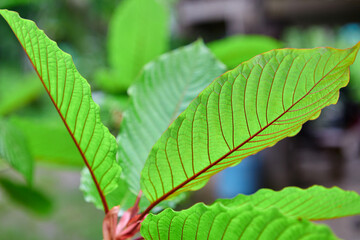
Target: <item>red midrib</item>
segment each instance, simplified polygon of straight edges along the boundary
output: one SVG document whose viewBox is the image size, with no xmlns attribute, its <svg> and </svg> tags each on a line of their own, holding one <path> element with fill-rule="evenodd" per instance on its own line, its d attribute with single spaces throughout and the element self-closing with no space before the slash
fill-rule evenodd
<svg viewBox="0 0 360 240">
<path fill-rule="evenodd" d="M 247 143 L 271 125 L 285 114 L 293 107 L 308 95 L 326 76 L 331 72 L 342 62 L 352 53 L 351 51 L 348 55 L 337 64 L 312 87 L 307 93 L 294 103 L 286 110 L 276 118 L 272 121 L 262 128 L 257 132 L 239 145 L 205 168 L 200 171 L 177 186 L 152 203 L 141 215 L 140 218 L 141 219 L 147 215 L 152 209 L 153 208 L 162 201 L 164 200 L 183 187 L 190 182 L 195 179 L 226 158 L 241 147 Z"/>
<path fill-rule="evenodd" d="M 54 106 L 61 118 L 69 133 L 71 137 L 82 157 L 85 163 L 87 168 L 88 168 L 92 178 L 95 184 L 101 199 L 104 209 L 105 213 L 108 213 L 109 209 L 107 204 L 106 199 L 95 176 L 87 160 L 85 155 L 79 145 L 68 125 L 62 114 L 56 104 L 54 100 L 46 86 L 42 77 L 35 66 L 34 63 L 27 52 L 23 44 L 20 40 L 17 34 L 7 19 L 5 19 L 8 23 L 11 29 L 18 40 L 23 49 L 31 63 L 35 71 L 42 83 L 52 102 Z M 33 48 L 32 44 L 30 44 L 32 49 L 34 49 Z M 41 63 L 40 61 L 40 65 L 41 67 Z M 20 30 L 22 31 L 21 27 Z"/>
</svg>

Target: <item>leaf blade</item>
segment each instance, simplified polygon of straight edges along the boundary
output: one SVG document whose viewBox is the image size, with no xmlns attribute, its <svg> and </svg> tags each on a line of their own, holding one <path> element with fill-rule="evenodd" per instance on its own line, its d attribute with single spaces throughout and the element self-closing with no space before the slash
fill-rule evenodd
<svg viewBox="0 0 360 240">
<path fill-rule="evenodd" d="M 30 152 L 26 141 L 24 135 L 22 131 L 11 123 L 7 121 L 0 118 L 0 159 L 4 160 L 12 167 L 16 170 L 23 175 L 29 185 L 33 184 L 32 183 L 33 177 L 33 168 L 34 162 Z"/>
<path fill-rule="evenodd" d="M 120 133 L 117 139 L 119 147 L 118 156 L 121 165 L 124 170 L 125 178 L 135 195 L 140 189 L 140 178 L 141 170 L 152 147 L 156 141 L 171 123 L 189 104 L 212 79 L 218 76 L 225 71 L 224 65 L 217 61 L 201 41 L 199 41 L 187 46 L 163 55 L 158 59 L 146 65 L 142 73 L 133 86 L 129 89 L 130 99 L 130 107 L 125 111 L 121 127 Z"/>
<path fill-rule="evenodd" d="M 188 209 L 178 212 L 168 209 L 157 215 L 150 214 L 143 222 L 141 226 L 141 234 L 146 239 L 166 239 L 170 240 L 177 239 L 303 239 L 309 237 L 305 239 L 336 239 L 328 227 L 313 224 L 305 220 L 301 220 L 284 216 L 277 209 L 273 208 L 261 211 L 248 204 L 238 207 L 233 207 L 229 208 L 219 204 L 215 204 L 208 206 L 201 203 L 195 205 Z"/>
<path fill-rule="evenodd" d="M 358 50 L 359 44 L 353 48 L 344 50 L 338 50 L 330 48 L 322 48 L 303 50 L 290 49 L 274 50 L 255 57 L 217 79 L 196 98 L 190 105 L 174 122 L 153 147 L 142 173 L 141 183 L 143 191 L 152 203 L 149 209 L 165 199 L 184 191 L 195 190 L 201 188 L 211 176 L 225 168 L 237 164 L 244 158 L 274 144 L 285 137 L 295 135 L 306 121 L 318 117 L 322 108 L 326 106 L 337 102 L 340 88 L 345 86 L 348 82 L 349 67 L 353 62 Z M 166 161 L 165 153 L 172 157 L 170 166 Z M 185 133 L 190 131 L 194 133 L 194 137 Z"/>
<path fill-rule="evenodd" d="M 107 90 L 112 92 L 117 91 L 125 91 L 137 76 L 144 65 L 166 51 L 168 49 L 169 39 L 168 13 L 166 8 L 156 0 L 127 0 L 120 3 L 116 9 L 110 21 L 107 47 L 108 49 L 108 59 L 110 66 L 109 72 L 105 72 L 103 78 L 99 83 Z"/>
<path fill-rule="evenodd" d="M 287 187 L 280 191 L 275 191 L 268 189 L 262 189 L 251 195 L 239 195 L 232 199 L 222 199 L 215 201 L 229 207 L 236 206 L 249 203 L 257 208 L 266 209 L 274 207 L 280 210 L 284 215 L 314 221 L 338 218 L 347 216 L 360 215 L 360 196 L 356 192 L 350 191 L 345 191 L 337 187 L 327 188 L 320 186 L 313 186 L 307 189 L 302 189 L 295 187 Z"/>
<path fill-rule="evenodd" d="M 8 23 L 28 56 L 42 83 L 72 138 L 92 176 L 103 203 L 106 213 L 108 209 L 105 196 L 117 187 L 121 167 L 115 163 L 116 145 L 115 138 L 111 135 L 106 127 L 101 123 L 99 115 L 99 107 L 92 99 L 89 85 L 76 69 L 73 63 L 71 56 L 59 49 L 56 43 L 48 38 L 42 31 L 38 29 L 35 23 L 29 20 L 23 19 L 15 12 L 0 9 L 0 13 Z"/>
</svg>

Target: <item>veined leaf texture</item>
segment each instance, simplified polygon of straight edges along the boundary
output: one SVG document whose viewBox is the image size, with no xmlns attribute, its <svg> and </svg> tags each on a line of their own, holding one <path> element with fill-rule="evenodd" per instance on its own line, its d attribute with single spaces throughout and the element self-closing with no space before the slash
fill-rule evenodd
<svg viewBox="0 0 360 240">
<path fill-rule="evenodd" d="M 271 208 L 267 210 L 259 210 L 248 204 L 236 207 L 226 207 L 218 203 L 209 206 L 199 203 L 188 209 L 178 212 L 171 209 L 167 209 L 157 215 L 149 214 L 141 225 L 141 234 L 145 239 L 158 240 L 189 240 L 187 239 L 232 240 L 236 239 L 243 240 L 253 239 L 266 240 L 286 240 L 290 239 L 295 240 L 326 240 L 337 239 L 326 225 L 316 225 L 306 220 L 291 218 L 284 216 L 275 208 Z"/>
<path fill-rule="evenodd" d="M 225 70 L 225 66 L 217 60 L 200 40 L 192 44 L 163 55 L 154 61 L 146 65 L 140 76 L 134 84 L 129 90 L 130 98 L 130 107 L 125 111 L 118 140 L 119 147 L 118 156 L 125 178 L 134 194 L 138 193 L 140 189 L 140 177 L 141 171 L 150 152 L 152 147 L 171 123 L 180 113 L 184 111 L 193 99 L 206 87 L 211 83 L 213 79 L 221 75 Z"/>
<path fill-rule="evenodd" d="M 120 166 L 116 163 L 115 158 L 117 146 L 115 138 L 110 134 L 108 130 L 100 121 L 99 107 L 92 99 L 89 85 L 76 69 L 70 55 L 65 53 L 59 49 L 56 43 L 48 38 L 42 31 L 38 29 L 34 22 L 20 18 L 16 12 L 5 10 L 0 10 L 0 14 L 3 16 L 10 26 L 29 58 L 41 81 L 49 95 L 51 100 L 67 128 L 77 147 L 85 163 L 91 174 L 97 189 L 101 197 L 105 211 L 108 211 L 106 200 L 106 196 L 117 187 L 121 170 Z"/>
<path fill-rule="evenodd" d="M 141 188 L 154 207 L 159 202 L 182 192 L 201 188 L 211 176 L 228 167 L 238 164 L 243 159 L 273 145 L 283 138 L 297 134 L 305 122 L 318 117 L 322 108 L 337 102 L 339 95 L 339 89 L 347 85 L 349 78 L 349 67 L 353 62 L 359 49 L 359 44 L 352 48 L 343 50 L 328 48 L 304 49 L 288 49 L 274 50 L 257 56 L 243 63 L 233 70 L 214 80 L 210 86 L 206 88 L 172 124 L 153 147 L 142 172 Z"/>
<path fill-rule="evenodd" d="M 280 212 L 287 216 L 314 221 L 338 218 L 347 216 L 360 215 L 360 196 L 356 192 L 343 190 L 337 187 L 327 188 L 315 185 L 307 189 L 302 189 L 295 187 L 287 187 L 280 191 L 275 191 L 268 189 L 262 189 L 251 195 L 244 195 L 240 194 L 232 199 L 220 199 L 216 201 L 227 207 L 235 207 L 247 204 L 250 204 L 259 209 L 265 209 L 276 208 L 280 210 Z"/>
</svg>

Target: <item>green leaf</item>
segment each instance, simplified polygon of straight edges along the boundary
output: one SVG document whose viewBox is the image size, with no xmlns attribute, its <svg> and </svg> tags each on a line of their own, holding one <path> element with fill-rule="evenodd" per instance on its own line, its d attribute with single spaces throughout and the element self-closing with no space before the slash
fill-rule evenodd
<svg viewBox="0 0 360 240">
<path fill-rule="evenodd" d="M 16 183 L 4 178 L 0 178 L 0 185 L 4 191 L 12 201 L 25 207 L 29 210 L 37 214 L 44 215 L 48 215 L 53 209 L 53 205 L 51 200 L 45 195 L 39 191 L 28 186 Z"/>
<path fill-rule="evenodd" d="M 168 13 L 164 6 L 156 0 L 124 0 L 119 5 L 115 11 L 113 16 L 110 22 L 108 40 L 108 51 L 110 67 L 110 71 L 101 73 L 102 80 L 98 83 L 108 91 L 112 92 L 117 91 L 122 91 L 126 90 L 137 76 L 144 65 L 167 50 L 168 48 L 169 36 Z"/>
<path fill-rule="evenodd" d="M 181 113 L 200 92 L 203 89 L 210 84 L 213 79 L 221 74 L 225 71 L 224 65 L 217 61 L 202 42 L 199 41 L 187 46 L 163 55 L 159 58 L 146 66 L 134 85 L 129 89 L 130 99 L 130 107 L 125 111 L 118 140 L 119 149 L 118 156 L 121 165 L 124 170 L 125 178 L 134 194 L 138 193 L 140 189 L 140 180 L 141 170 L 152 147 L 174 119 Z"/>
<path fill-rule="evenodd" d="M 302 189 L 295 187 L 288 187 L 278 192 L 268 189 L 262 189 L 251 195 L 239 195 L 232 199 L 222 199 L 216 201 L 228 207 L 234 207 L 247 204 L 250 204 L 259 209 L 268 209 L 274 207 L 280 210 L 284 215 L 313 221 L 338 218 L 347 216 L 358 215 L 360 214 L 360 196 L 355 192 L 349 191 L 345 191 L 337 187 L 330 188 L 330 189 L 320 186 L 314 186 L 307 189 Z"/>
<path fill-rule="evenodd" d="M 270 37 L 258 35 L 236 35 L 238 36 L 233 36 L 220 40 L 209 43 L 208 45 L 210 49 L 215 55 L 218 59 L 222 61 L 229 69 L 233 69 L 241 63 L 261 53 L 282 47 L 282 43 Z"/>
<path fill-rule="evenodd" d="M 29 150 L 34 158 L 40 161 L 53 164 L 78 167 L 82 167 L 83 164 L 81 156 L 66 128 L 62 123 L 61 119 L 51 117 L 44 119 L 34 119 L 26 117 L 11 117 L 9 121 L 15 126 L 22 131 L 27 141 Z"/>
<path fill-rule="evenodd" d="M 9 122 L 2 119 L 0 119 L 0 158 L 7 162 L 13 168 L 23 175 L 29 185 L 32 183 L 33 175 L 33 159 L 28 148 L 27 142 L 22 131 L 15 126 Z"/>
<path fill-rule="evenodd" d="M 108 209 L 105 197 L 116 188 L 118 183 L 121 169 L 115 160 L 116 148 L 116 140 L 109 132 L 107 128 L 101 123 L 99 115 L 99 108 L 92 99 L 89 85 L 76 69 L 73 63 L 71 56 L 60 50 L 55 42 L 51 41 L 42 31 L 38 29 L 34 22 L 20 18 L 16 12 L 4 10 L 0 10 L 0 14 L 5 18 L 27 54 L 41 81 L 49 95 L 51 100 L 63 121 L 91 174 L 97 189 L 100 194 L 106 213 Z"/>
<path fill-rule="evenodd" d="M 152 203 L 149 209 L 165 199 L 182 192 L 200 189 L 211 176 L 228 167 L 236 165 L 243 159 L 273 145 L 285 137 L 296 135 L 306 121 L 314 119 L 318 117 L 322 108 L 337 102 L 339 95 L 339 89 L 347 85 L 349 78 L 349 67 L 353 62 L 358 51 L 359 44 L 350 49 L 339 50 L 331 48 L 321 48 L 302 50 L 290 49 L 274 50 L 255 57 L 218 78 L 204 90 L 172 124 L 153 147 L 142 172 L 141 186 L 144 193 Z"/>
<path fill-rule="evenodd" d="M 278 240 L 299 239 L 328 240 L 336 238 L 328 227 L 323 225 L 315 225 L 308 221 L 287 217 L 281 214 L 277 209 L 273 208 L 266 210 L 260 210 L 253 207 L 249 204 L 237 207 L 226 207 L 220 204 L 214 204 L 210 206 L 199 203 L 188 209 L 178 212 L 168 209 L 157 215 L 150 214 L 145 219 L 141 225 L 141 233 L 144 238 L 153 240 L 158 239 L 166 240 L 185 239 L 221 239 L 226 240 L 241 239 Z"/>
<path fill-rule="evenodd" d="M 28 74 L 29 75 L 20 74 L 19 71 L 14 70 L 6 66 L 0 72 L 0 116 L 6 115 L 24 106 L 39 96 L 41 92 L 42 88 L 41 84 L 37 81 L 34 81 L 36 75 Z"/>
</svg>

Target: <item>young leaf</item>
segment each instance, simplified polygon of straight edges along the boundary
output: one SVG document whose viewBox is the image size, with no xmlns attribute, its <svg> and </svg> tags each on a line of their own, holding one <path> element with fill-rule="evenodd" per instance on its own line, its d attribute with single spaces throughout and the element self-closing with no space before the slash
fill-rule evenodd
<svg viewBox="0 0 360 240">
<path fill-rule="evenodd" d="M 285 137 L 296 135 L 305 122 L 318 117 L 322 108 L 326 106 L 337 102 L 339 95 L 339 89 L 347 85 L 349 78 L 349 66 L 353 63 L 360 44 L 350 49 L 341 50 L 329 48 L 304 49 L 302 50 L 290 49 L 274 50 L 255 57 L 223 75 L 206 88 L 172 124 L 153 147 L 142 172 L 141 186 L 144 193 L 152 203 L 148 210 L 163 200 L 184 191 L 196 190 L 202 187 L 212 175 L 228 167 L 236 165 L 244 158 L 274 144 Z"/>
<path fill-rule="evenodd" d="M 233 36 L 220 40 L 209 43 L 208 46 L 218 59 L 222 61 L 229 69 L 233 69 L 241 63 L 261 53 L 275 49 L 282 48 L 282 43 L 274 39 L 266 36 L 256 35 L 239 35 L 237 36 Z"/>
<path fill-rule="evenodd" d="M 226 207 L 220 204 L 215 204 L 208 206 L 200 203 L 186 210 L 176 212 L 171 209 L 167 209 L 157 215 L 150 214 L 145 219 L 141 226 L 141 233 L 144 238 L 153 240 L 158 239 L 166 240 L 185 239 L 221 239 L 225 240 L 242 239 L 284 240 L 291 239 L 308 239 L 325 240 L 336 239 L 329 228 L 323 225 L 315 225 L 308 221 L 284 216 L 277 209 L 273 208 L 266 210 L 260 210 L 253 207 L 249 204 L 237 207 Z"/>
<path fill-rule="evenodd" d="M 338 218 L 347 216 L 358 215 L 360 214 L 360 197 L 356 192 L 346 191 L 336 187 L 330 189 L 320 186 L 314 186 L 307 189 L 302 189 L 295 187 L 288 187 L 278 192 L 268 189 L 262 189 L 254 194 L 248 196 L 244 195 L 239 195 L 232 199 L 222 199 L 216 201 L 228 207 L 234 207 L 247 204 L 250 204 L 259 209 L 268 209 L 274 207 L 280 210 L 284 215 L 313 221 Z"/>
<path fill-rule="evenodd" d="M 109 211 L 104 197 L 117 187 L 121 169 L 119 165 L 115 162 L 116 146 L 116 140 L 109 132 L 107 128 L 101 123 L 99 115 L 99 108 L 92 99 L 89 85 L 76 69 L 73 63 L 71 56 L 60 50 L 55 42 L 51 41 L 42 31 L 38 29 L 34 22 L 20 18 L 16 12 L 5 10 L 0 10 L 0 13 L 8 23 L 24 49 L 36 71 L 49 96 L 65 125 L 91 174 L 97 189 L 101 197 L 105 212 Z"/>
<path fill-rule="evenodd" d="M 23 134 L 18 128 L 9 122 L 2 119 L 0 119 L 0 158 L 6 162 L 17 171 L 22 174 L 28 183 L 28 184 L 32 184 L 33 174 L 33 159 L 28 148 L 27 143 Z"/>
<path fill-rule="evenodd" d="M 108 77 L 104 76 L 100 84 L 109 91 L 124 91 L 129 87 L 144 65 L 167 50 L 169 38 L 168 13 L 164 6 L 156 0 L 125 0 L 119 4 L 110 22 L 108 40 L 108 47 L 109 61 L 111 69 L 108 73 Z"/>
<path fill-rule="evenodd" d="M 163 55 L 158 59 L 146 65 L 139 78 L 129 90 L 130 98 L 130 107 L 124 112 L 120 133 L 117 140 L 119 144 L 118 158 L 124 171 L 125 178 L 131 189 L 136 196 L 140 189 L 140 174 L 151 149 L 163 132 L 167 129 L 170 124 L 206 86 L 210 84 L 213 79 L 221 74 L 225 71 L 224 65 L 217 61 L 202 42 L 199 41 L 187 46 Z"/>
</svg>

